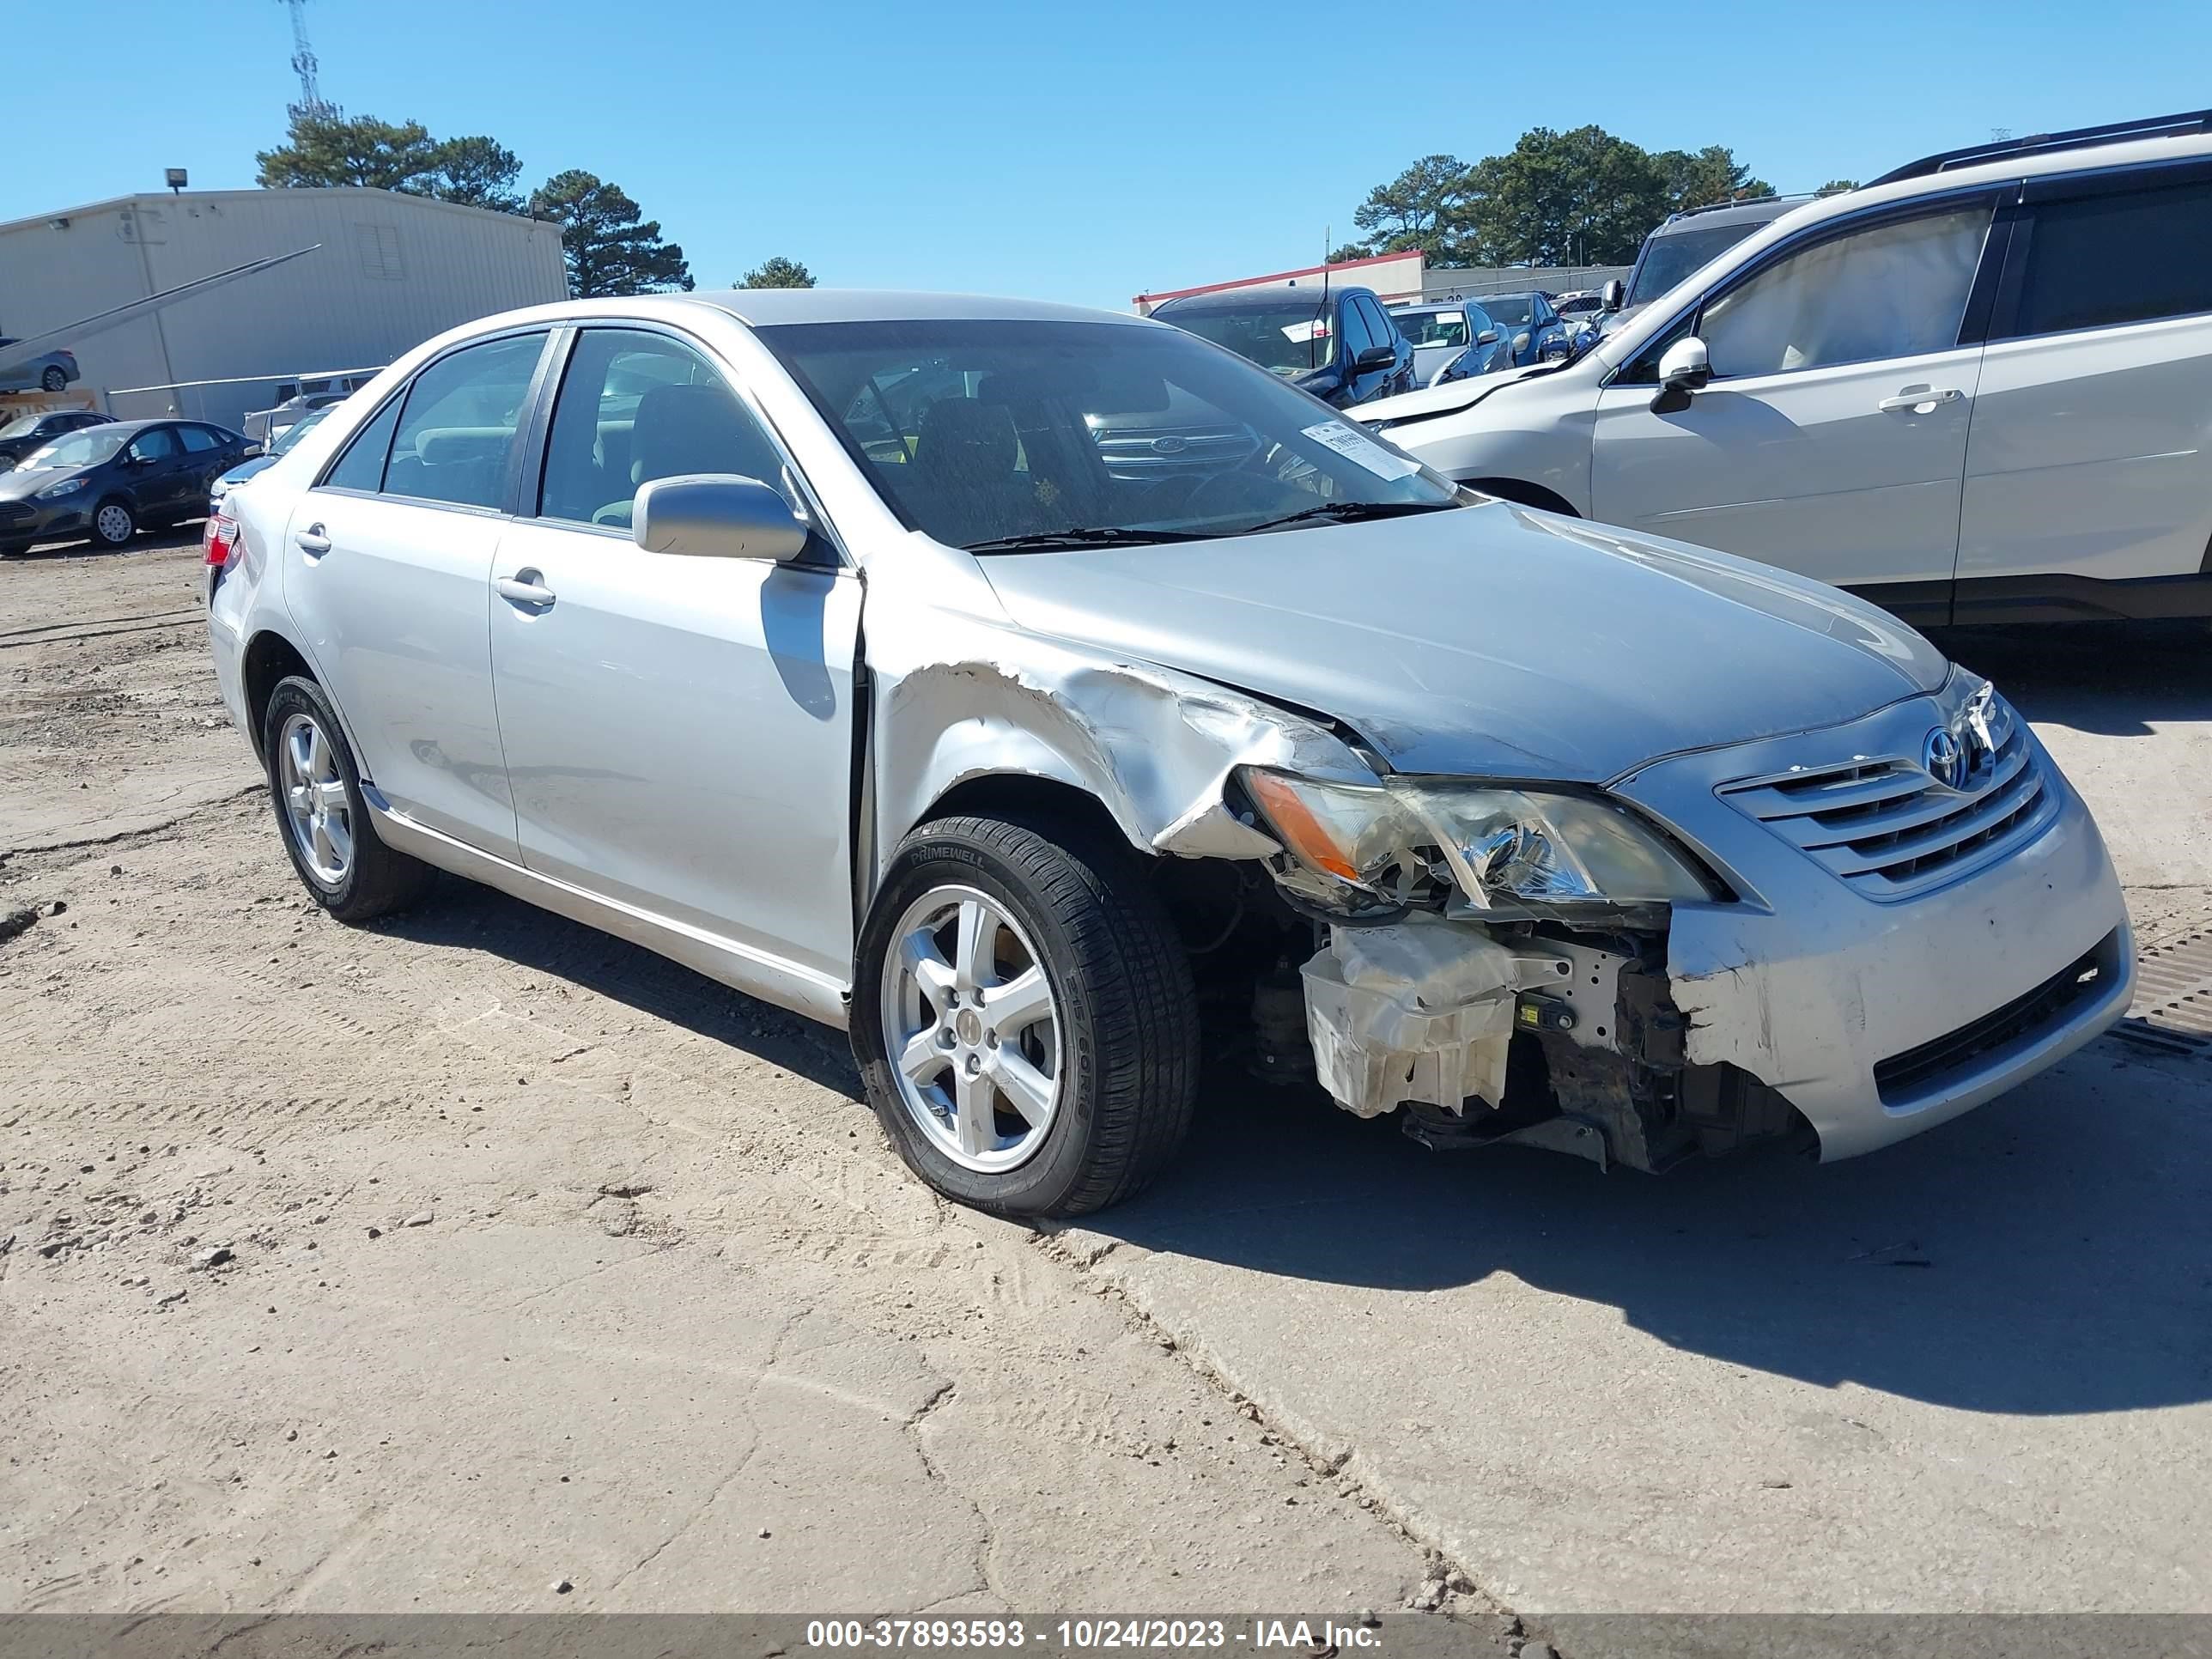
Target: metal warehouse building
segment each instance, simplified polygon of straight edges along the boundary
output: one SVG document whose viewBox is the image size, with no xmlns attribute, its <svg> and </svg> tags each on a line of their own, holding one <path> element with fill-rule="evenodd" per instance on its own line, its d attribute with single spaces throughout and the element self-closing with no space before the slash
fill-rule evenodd
<svg viewBox="0 0 2212 1659">
<path fill-rule="evenodd" d="M 64 343 L 80 361 L 82 384 L 121 417 L 176 413 L 237 427 L 246 410 L 267 407 L 277 380 L 320 370 L 380 366 L 439 331 L 498 310 L 566 297 L 559 227 L 548 222 L 376 189 L 304 188 L 151 194 L 123 198 L 0 225 L 0 336 L 27 338 L 250 261 L 314 246 L 305 257 L 182 299 L 149 315 Z M 117 390 L 191 381 L 242 380 L 249 382 L 116 396 Z"/>
</svg>

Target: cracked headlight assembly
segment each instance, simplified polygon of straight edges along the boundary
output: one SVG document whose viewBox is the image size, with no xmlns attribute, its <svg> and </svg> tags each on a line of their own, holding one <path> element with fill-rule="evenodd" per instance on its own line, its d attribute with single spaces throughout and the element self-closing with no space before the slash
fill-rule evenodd
<svg viewBox="0 0 2212 1659">
<path fill-rule="evenodd" d="M 1659 833 L 1601 795 L 1471 783 L 1394 779 L 1369 788 L 1249 768 L 1242 775 L 1253 800 L 1307 879 L 1298 888 L 1311 896 L 1373 905 L 1402 902 L 1420 875 L 1449 879 L 1475 908 L 1567 905 L 1620 907 L 1708 899 L 1716 896 L 1706 878 Z"/>
</svg>

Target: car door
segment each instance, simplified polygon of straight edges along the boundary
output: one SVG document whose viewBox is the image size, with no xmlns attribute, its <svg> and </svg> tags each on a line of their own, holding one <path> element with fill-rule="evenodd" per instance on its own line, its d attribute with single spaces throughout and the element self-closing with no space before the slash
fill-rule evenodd
<svg viewBox="0 0 2212 1659">
<path fill-rule="evenodd" d="M 532 506 L 500 538 L 491 633 L 493 671 L 523 864 L 531 870 L 845 984 L 853 951 L 850 859 L 854 674 L 861 595 L 859 580 L 819 535 L 806 562 L 648 554 L 630 539 L 633 500 L 643 483 L 684 473 L 733 473 L 763 479 L 800 501 L 795 471 L 726 368 L 689 337 L 655 325 L 613 322 L 574 330 L 546 431 L 541 475 Z"/>
<path fill-rule="evenodd" d="M 140 525 L 154 525 L 179 515 L 189 478 L 186 457 L 176 428 L 164 425 L 147 428 L 132 439 L 123 455 L 124 471 Z"/>
<path fill-rule="evenodd" d="M 540 328 L 495 335 L 455 347 L 423 367 L 349 438 L 294 510 L 282 558 L 285 598 L 372 783 L 401 815 L 511 862 L 518 852 L 494 697 L 489 652 L 492 562 L 514 496 L 517 436 L 550 333 Z"/>
<path fill-rule="evenodd" d="M 1340 374 L 1337 389 L 1327 398 L 1336 407 L 1347 407 L 1366 400 L 1382 377 L 1372 370 L 1361 374 L 1354 368 L 1361 354 L 1379 343 L 1355 296 L 1339 295 L 1336 307 Z"/>
<path fill-rule="evenodd" d="M 2039 576 L 2119 580 L 2212 577 L 2212 163 L 2196 163 L 2029 180 L 1995 309 L 1969 440 L 1958 574 L 1960 621 L 1984 603 L 2011 598 L 1992 580 L 2057 595 L 2065 589 Z"/>
<path fill-rule="evenodd" d="M 1929 584 L 1901 592 L 1942 603 L 1955 562 L 1967 434 L 1982 354 L 1978 320 L 1968 317 L 1979 278 L 1993 289 L 1995 268 L 1984 261 L 1996 201 L 1985 193 L 1821 229 L 1733 275 L 1682 323 L 1663 332 L 1601 392 L 1595 426 L 1590 493 L 1595 517 L 1774 563 L 1838 585 Z M 1656 367 L 1667 343 L 1694 331 L 1711 354 L 1711 382 L 1692 394 L 1659 395 Z"/>
<path fill-rule="evenodd" d="M 226 469 L 230 450 L 226 434 L 216 428 L 197 424 L 182 424 L 176 428 L 184 449 L 183 491 L 179 506 L 197 514 L 205 511 L 210 487 L 216 477 Z"/>
</svg>

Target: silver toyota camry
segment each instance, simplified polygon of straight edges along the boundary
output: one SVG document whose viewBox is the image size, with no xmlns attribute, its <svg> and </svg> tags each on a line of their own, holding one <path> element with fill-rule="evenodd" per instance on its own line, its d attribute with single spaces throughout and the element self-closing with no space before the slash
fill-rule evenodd
<svg viewBox="0 0 2212 1659">
<path fill-rule="evenodd" d="M 1201 1055 L 1368 1117 L 1390 1115 L 1432 1147 L 1527 1143 L 1645 1170 L 1760 1141 L 1796 1140 L 1831 1158 L 1871 1151 L 1987 1101 L 2090 1040 L 2127 1006 L 2133 958 L 2121 892 L 2090 813 L 1998 693 L 1879 610 L 1776 569 L 1469 494 L 1231 352 L 1146 319 L 1010 301 L 812 290 L 581 301 L 483 319 L 410 353 L 225 503 L 206 532 L 211 645 L 224 701 L 266 766 L 281 842 L 314 900 L 349 923 L 426 899 L 446 870 L 634 940 L 745 993 L 846 1029 L 884 1131 L 918 1174 L 954 1198 L 1008 1214 L 1070 1215 L 1130 1195 L 1172 1156 L 1194 1109 Z M 1207 465 L 1109 466 L 1103 443 L 1169 412 L 1235 435 Z"/>
</svg>

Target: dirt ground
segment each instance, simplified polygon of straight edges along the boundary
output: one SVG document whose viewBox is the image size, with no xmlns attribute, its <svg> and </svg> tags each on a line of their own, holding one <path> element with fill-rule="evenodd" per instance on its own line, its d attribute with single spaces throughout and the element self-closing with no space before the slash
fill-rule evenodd
<svg viewBox="0 0 2212 1659">
<path fill-rule="evenodd" d="M 1351 1270 L 1300 1254 L 1343 1228 L 1318 1193 L 1382 1215 L 1405 1170 L 1442 1236 L 1474 1207 L 1536 1236 L 1592 1201 L 1579 1165 L 1511 1156 L 1466 1177 L 1341 1115 L 1317 1114 L 1253 1165 L 1277 1097 L 1209 1097 L 1195 1158 L 1164 1199 L 1091 1231 L 1041 1237 L 938 1202 L 897 1164 L 863 1105 L 842 1039 L 601 935 L 453 879 L 418 913 L 359 931 L 323 919 L 289 869 L 245 742 L 224 721 L 206 659 L 195 548 L 173 541 L 0 566 L 0 911 L 36 914 L 0 954 L 0 1611 L 624 1610 L 1443 1610 L 1505 1650 L 1522 1592 L 1555 1609 L 1680 1601 L 1618 1573 L 1579 1602 L 1499 1527 L 1525 1518 L 1556 1563 L 1670 1524 L 1671 1489 L 1648 1471 L 1618 1505 L 1600 1492 L 1619 1419 L 1577 1421 L 1576 1319 L 1612 1295 L 1507 1249 L 1480 1276 L 1496 1298 L 1458 1304 L 1407 1255 Z M 2147 936 L 2201 927 L 2208 894 L 2204 696 L 2188 687 L 2118 717 L 2094 660 L 1998 638 L 1978 648 L 2034 664 L 2053 746 L 2115 830 L 2105 791 L 2140 829 L 2112 838 Z M 2202 1475 L 2207 1297 L 2201 1257 L 2158 1281 L 2160 1319 L 2180 1321 L 2167 1389 L 2019 1406 L 2087 1420 L 2068 1455 L 2094 1457 L 2119 1408 L 2181 1483 Z M 1446 1387 L 1478 1351 L 1553 1402 L 1480 1457 L 1485 1411 Z M 2212 1607 L 2200 1535 L 2160 1556 L 2142 1605 Z M 1671 1398 L 1665 1365 L 1698 1344 L 1660 1328 L 1655 1347 L 1590 1361 Z M 1814 1515 L 1849 1573 L 1868 1516 Z M 1735 1513 L 1684 1500 L 1689 1524 L 1757 1543 Z M 1666 1232 L 1651 1183 L 1613 1224 Z M 1701 1413 L 1741 1432 L 1723 1385 L 1700 1382 Z M 2203 1172 L 2202 1109 L 2169 1170 Z M 1791 1577 L 1789 1607 L 1856 1605 Z M 1544 1437 L 1584 1446 L 1573 1469 L 1542 1462 Z M 1486 1480 L 1513 1487 L 1511 1507 L 1467 1507 Z M 1619 1533 L 1574 1529 L 1590 1508 Z"/>
<path fill-rule="evenodd" d="M 0 1606 L 10 1609 L 520 1609 L 555 1605 L 660 1610 L 1306 1607 L 1339 1613 L 1443 1599 L 1486 1613 L 1353 1482 L 1333 1478 L 1047 1241 L 938 1202 L 896 1164 L 862 1104 L 842 1040 L 612 940 L 455 880 L 416 916 L 358 933 L 320 919 L 283 860 L 250 757 L 216 701 L 195 599 L 195 550 L 147 545 L 122 556 L 39 557 L 0 568 L 0 909 L 43 912 L 0 956 L 0 1396 L 10 1401 L 0 1496 Z"/>
</svg>

